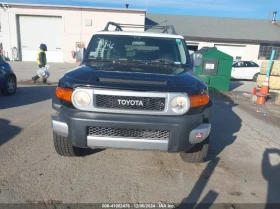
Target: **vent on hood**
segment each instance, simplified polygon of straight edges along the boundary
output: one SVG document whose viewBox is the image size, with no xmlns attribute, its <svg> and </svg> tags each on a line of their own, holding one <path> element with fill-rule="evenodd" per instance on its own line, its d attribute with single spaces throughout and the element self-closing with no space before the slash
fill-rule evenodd
<svg viewBox="0 0 280 209">
<path fill-rule="evenodd" d="M 143 81 L 127 79 L 123 79 L 109 78 L 105 78 L 99 77 L 98 81 L 102 83 L 112 83 L 125 84 L 129 83 L 131 84 L 148 85 L 162 86 L 166 86 L 167 84 L 167 82 L 165 81 Z"/>
</svg>

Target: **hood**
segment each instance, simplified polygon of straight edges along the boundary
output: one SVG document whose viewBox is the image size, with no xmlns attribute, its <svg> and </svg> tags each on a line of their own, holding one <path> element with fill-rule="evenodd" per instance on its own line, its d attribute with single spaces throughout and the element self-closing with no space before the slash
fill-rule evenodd
<svg viewBox="0 0 280 209">
<path fill-rule="evenodd" d="M 150 65 L 142 64 L 103 63 L 96 63 L 89 65 L 82 65 L 72 70 L 67 72 L 64 77 L 68 83 L 76 83 L 82 85 L 89 85 L 97 87 L 115 88 L 144 90 L 148 90 L 177 91 L 181 87 L 188 87 L 197 90 L 197 88 L 202 81 L 190 73 L 185 69 L 179 67 L 167 65 Z"/>
</svg>

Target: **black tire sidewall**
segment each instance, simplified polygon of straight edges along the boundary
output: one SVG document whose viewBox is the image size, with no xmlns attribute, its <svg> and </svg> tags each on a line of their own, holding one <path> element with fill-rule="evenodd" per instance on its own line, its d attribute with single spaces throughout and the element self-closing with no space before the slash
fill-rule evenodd
<svg viewBox="0 0 280 209">
<path fill-rule="evenodd" d="M 189 163 L 201 163 L 205 162 L 205 158 L 206 159 L 209 147 L 210 139 L 210 134 L 204 141 L 193 146 L 189 151 L 180 153 L 180 155 L 183 161 Z"/>
<path fill-rule="evenodd" d="M 2 89 L 2 93 L 6 96 L 8 96 L 12 95 L 16 92 L 17 88 L 17 81 L 15 76 L 13 75 L 9 75 L 5 80 L 5 85 Z M 8 90 L 8 80 L 12 78 L 13 79 L 14 79 L 15 84 L 15 88 L 13 92 L 11 94 Z"/>
<path fill-rule="evenodd" d="M 72 145 L 72 144 L 67 141 L 67 138 L 59 135 L 54 132 L 53 133 L 53 140 L 55 149 L 57 153 L 58 154 L 62 156 L 71 157 L 83 157 L 87 155 L 87 149 L 85 148 L 76 147 Z"/>
<path fill-rule="evenodd" d="M 255 82 L 257 81 L 257 76 L 258 78 L 259 73 L 258 73 L 254 75 L 252 80 Z"/>
</svg>

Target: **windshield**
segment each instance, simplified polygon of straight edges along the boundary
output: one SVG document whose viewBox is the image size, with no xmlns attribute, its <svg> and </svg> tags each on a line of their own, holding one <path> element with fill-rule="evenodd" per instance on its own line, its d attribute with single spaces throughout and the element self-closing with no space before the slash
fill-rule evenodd
<svg viewBox="0 0 280 209">
<path fill-rule="evenodd" d="M 101 59 L 115 61 L 130 61 L 153 62 L 158 62 L 156 61 L 164 62 L 168 64 L 187 64 L 189 61 L 189 55 L 184 46 L 184 40 L 171 38 L 146 37 L 136 36 L 105 35 L 96 35 L 90 48 L 88 54 L 87 59 Z"/>
</svg>

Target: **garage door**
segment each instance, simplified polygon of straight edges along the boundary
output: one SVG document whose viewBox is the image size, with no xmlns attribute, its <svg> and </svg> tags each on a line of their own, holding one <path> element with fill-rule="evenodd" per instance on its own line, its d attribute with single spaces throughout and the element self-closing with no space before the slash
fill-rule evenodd
<svg viewBox="0 0 280 209">
<path fill-rule="evenodd" d="M 61 17 L 54 17 L 32 16 L 19 16 L 19 26 L 21 47 L 22 61 L 36 61 L 36 57 L 39 47 L 41 43 L 45 43 L 48 49 L 47 53 L 47 62 L 63 62 L 62 41 L 63 30 L 62 19 Z"/>
<path fill-rule="evenodd" d="M 239 60 L 243 59 L 244 56 L 245 46 L 239 46 L 229 45 L 225 45 L 215 44 L 215 47 L 217 47 L 217 49 L 223 52 L 232 56 L 234 60 L 235 59 L 239 59 Z"/>
</svg>

